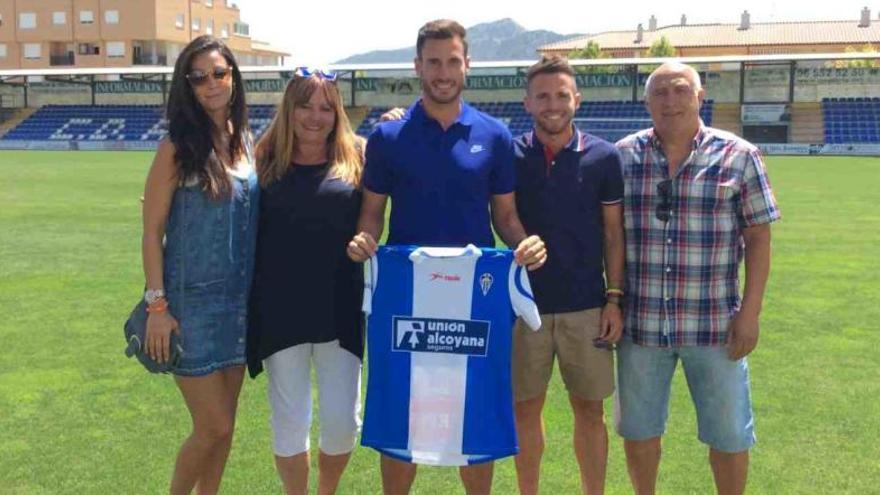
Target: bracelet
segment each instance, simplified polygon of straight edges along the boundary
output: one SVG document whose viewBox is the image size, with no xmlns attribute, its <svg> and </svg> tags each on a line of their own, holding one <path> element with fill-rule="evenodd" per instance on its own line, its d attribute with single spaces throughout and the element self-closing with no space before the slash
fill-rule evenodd
<svg viewBox="0 0 880 495">
<path fill-rule="evenodd" d="M 150 304 L 149 304 L 146 310 L 149 313 L 159 313 L 166 312 L 168 308 L 168 301 L 163 297 Z"/>
<path fill-rule="evenodd" d="M 160 299 L 160 298 L 164 298 L 165 294 L 163 289 L 147 289 L 144 294 L 144 301 L 149 305 L 151 305 Z"/>
<path fill-rule="evenodd" d="M 624 291 L 620 289 L 614 288 L 609 288 L 605 291 L 606 296 L 611 295 L 616 295 L 622 297 L 624 296 Z"/>
</svg>

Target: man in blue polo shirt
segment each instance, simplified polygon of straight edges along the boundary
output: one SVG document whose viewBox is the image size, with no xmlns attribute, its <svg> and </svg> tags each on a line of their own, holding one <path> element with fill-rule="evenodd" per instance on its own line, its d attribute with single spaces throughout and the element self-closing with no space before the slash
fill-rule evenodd
<svg viewBox="0 0 880 495">
<path fill-rule="evenodd" d="M 555 356 L 568 392 L 574 416 L 574 448 L 585 494 L 603 493 L 609 440 L 604 421 L 603 400 L 614 391 L 612 345 L 622 333 L 622 315 L 619 307 L 625 257 L 622 203 L 624 191 L 620 155 L 612 144 L 577 129 L 572 122 L 581 97 L 577 90 L 574 71 L 563 58 L 543 58 L 528 70 L 525 106 L 534 119 L 534 129 L 515 140 L 517 173 L 516 194 L 517 209 L 528 234 L 538 234 L 546 243 L 549 255 L 546 266 L 529 274 L 542 320 L 541 330 L 533 333 L 519 320 L 514 331 L 513 382 L 520 453 L 515 458 L 519 486 L 521 494 L 537 494 L 540 462 L 544 444 L 542 410 Z"/>
<path fill-rule="evenodd" d="M 495 246 L 489 220 L 507 246 L 516 246 L 514 253 L 516 261 L 532 270 L 541 267 L 546 259 L 546 250 L 539 236 L 527 236 L 517 215 L 514 194 L 513 144 L 509 131 L 502 123 L 472 108 L 460 99 L 469 62 L 464 28 L 453 20 L 436 20 L 428 23 L 419 30 L 415 69 L 421 80 L 422 97 L 409 108 L 403 119 L 381 124 L 368 140 L 363 182 L 364 193 L 357 235 L 349 242 L 348 253 L 353 260 L 363 262 L 374 254 L 383 228 L 385 207 L 389 197 L 393 198 L 388 243 L 430 246 Z M 408 494 L 415 477 L 417 466 L 382 455 L 383 491 L 387 494 Z M 467 494 L 485 494 L 491 491 L 492 462 L 459 468 Z"/>
</svg>

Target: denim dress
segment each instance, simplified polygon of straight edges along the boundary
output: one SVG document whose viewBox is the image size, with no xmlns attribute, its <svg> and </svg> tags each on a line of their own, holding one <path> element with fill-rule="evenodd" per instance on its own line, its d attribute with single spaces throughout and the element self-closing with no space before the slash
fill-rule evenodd
<svg viewBox="0 0 880 495">
<path fill-rule="evenodd" d="M 211 199 L 199 184 L 181 186 L 176 190 L 167 222 L 164 252 L 164 283 L 170 313 L 179 321 L 181 340 L 184 351 L 180 364 L 173 371 L 175 375 L 202 376 L 222 368 L 245 364 L 245 359 L 248 298 L 252 279 L 259 205 L 259 186 L 252 166 L 247 178 L 230 174 L 232 193 L 229 198 Z"/>
</svg>

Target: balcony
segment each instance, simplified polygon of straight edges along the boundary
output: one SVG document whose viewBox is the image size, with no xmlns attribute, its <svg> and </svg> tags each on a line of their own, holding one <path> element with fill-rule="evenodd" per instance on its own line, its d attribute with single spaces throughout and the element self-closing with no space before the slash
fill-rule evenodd
<svg viewBox="0 0 880 495">
<path fill-rule="evenodd" d="M 63 55 L 50 55 L 50 66 L 73 66 L 75 63 L 75 57 L 71 54 L 67 54 Z"/>
<path fill-rule="evenodd" d="M 167 56 L 163 54 L 156 55 L 146 54 L 142 54 L 140 55 L 135 55 L 133 58 L 133 65 L 152 65 L 167 66 Z"/>
</svg>

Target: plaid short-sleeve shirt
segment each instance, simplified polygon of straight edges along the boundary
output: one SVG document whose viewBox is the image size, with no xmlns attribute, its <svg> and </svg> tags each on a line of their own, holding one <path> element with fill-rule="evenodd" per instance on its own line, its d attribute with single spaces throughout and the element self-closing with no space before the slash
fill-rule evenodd
<svg viewBox="0 0 880 495">
<path fill-rule="evenodd" d="M 727 325 L 740 306 L 738 270 L 744 255 L 743 228 L 772 222 L 781 218 L 757 147 L 730 133 L 702 126 L 695 138 L 692 152 L 673 177 L 669 178 L 668 163 L 652 128 L 623 138 L 617 145 L 621 153 L 625 186 L 624 207 L 626 242 L 626 287 L 627 297 L 625 335 L 638 344 L 652 346 L 707 346 L 725 344 L 727 336 Z M 657 184 L 671 178 L 668 222 L 657 218 L 657 208 L 662 200 Z"/>
</svg>

